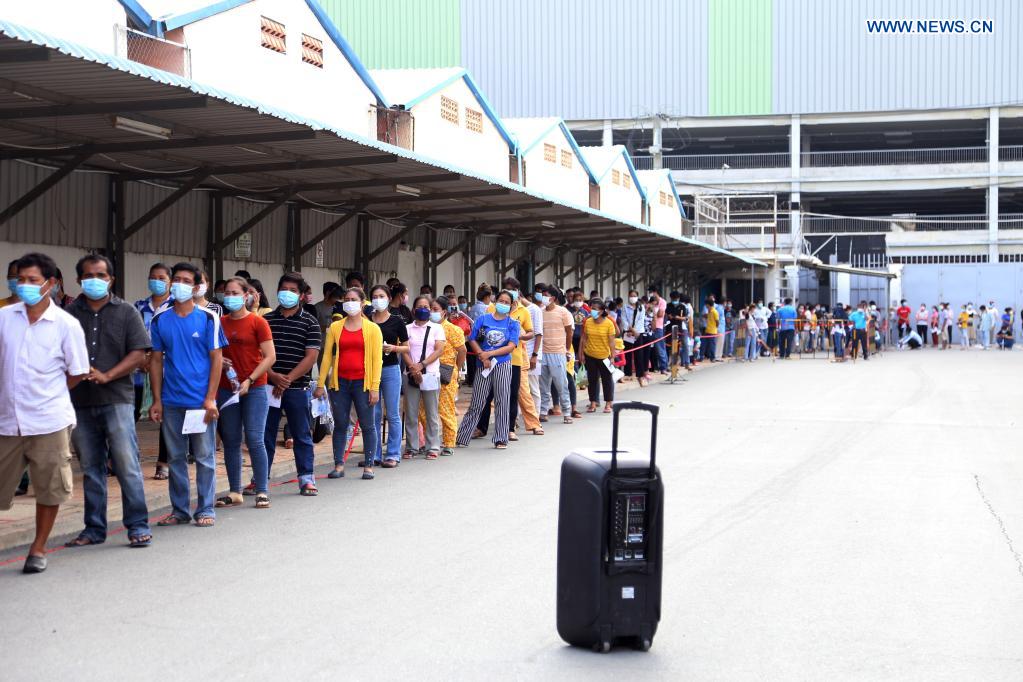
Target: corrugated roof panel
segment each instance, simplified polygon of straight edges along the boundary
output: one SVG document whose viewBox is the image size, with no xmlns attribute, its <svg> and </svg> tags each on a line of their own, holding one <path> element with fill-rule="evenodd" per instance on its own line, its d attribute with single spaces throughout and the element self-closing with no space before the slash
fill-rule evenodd
<svg viewBox="0 0 1023 682">
<path fill-rule="evenodd" d="M 72 173 L 12 218 L 0 228 L 0 240 L 12 242 L 41 243 L 90 249 L 105 247 L 106 241 L 108 175 L 104 173 Z M 6 207 L 37 185 L 54 171 L 26 162 L 0 161 L 0 206 Z"/>
<path fill-rule="evenodd" d="M 195 258 L 205 258 L 209 203 L 211 193 L 204 191 L 194 191 L 187 194 L 151 221 L 146 226 L 127 241 L 126 247 L 129 251 L 173 254 Z M 125 184 L 125 226 L 129 225 L 173 192 L 177 188 L 160 186 L 153 183 L 129 182 Z"/>
</svg>

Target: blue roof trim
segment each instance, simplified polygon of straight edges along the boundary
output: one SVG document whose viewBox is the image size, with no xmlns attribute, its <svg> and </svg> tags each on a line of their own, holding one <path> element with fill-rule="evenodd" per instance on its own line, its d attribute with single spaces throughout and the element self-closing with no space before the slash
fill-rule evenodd
<svg viewBox="0 0 1023 682">
<path fill-rule="evenodd" d="M 572 133 L 571 133 L 563 119 L 561 119 L 559 124 L 564 134 L 577 157 L 580 161 L 590 180 L 594 184 L 599 184 L 594 173 L 584 156 Z"/>
<path fill-rule="evenodd" d="M 457 166 L 327 125 L 314 119 L 305 118 L 265 104 L 216 89 L 176 75 L 73 43 L 0 19 L 0 32 L 14 39 L 50 48 L 68 56 L 96 63 L 162 84 L 186 89 L 196 94 L 206 95 L 234 105 L 244 107 L 281 120 L 301 125 L 407 159 L 428 163 L 437 168 L 480 180 L 546 201 L 558 204 L 669 239 L 727 256 L 745 264 L 766 267 L 766 263 L 689 237 L 669 235 L 642 224 L 528 189 L 522 186 Z"/>
<path fill-rule="evenodd" d="M 469 73 L 463 67 L 449 77 L 431 87 L 407 102 L 402 102 L 394 104 L 404 104 L 407 109 L 411 109 L 455 82 L 459 80 L 463 80 L 509 147 L 510 154 L 520 154 L 517 142 L 507 129 L 491 105 Z"/>
<path fill-rule="evenodd" d="M 383 94 L 354 50 L 344 37 L 339 29 L 325 12 L 317 0 L 305 0 L 306 4 L 329 37 L 343 55 L 366 86 L 372 93 L 381 107 L 389 109 L 390 105 Z"/>
<path fill-rule="evenodd" d="M 534 139 L 530 141 L 528 145 L 519 144 L 520 154 L 524 156 L 534 149 L 550 132 L 561 125 L 561 119 L 558 119 L 544 130 Z"/>
<path fill-rule="evenodd" d="M 136 27 L 144 31 L 149 31 L 153 29 L 155 23 L 153 18 L 137 0 L 118 0 L 120 4 L 125 11 L 127 16 Z"/>
<path fill-rule="evenodd" d="M 688 219 L 684 205 L 677 191 L 677 188 L 669 169 L 666 174 L 666 177 L 676 201 L 676 204 L 679 209 L 681 215 L 684 220 Z"/>
<path fill-rule="evenodd" d="M 185 13 L 164 17 L 160 22 L 164 31 L 170 31 L 204 19 L 229 10 L 252 1 L 253 0 L 222 0 L 207 6 Z"/>
</svg>

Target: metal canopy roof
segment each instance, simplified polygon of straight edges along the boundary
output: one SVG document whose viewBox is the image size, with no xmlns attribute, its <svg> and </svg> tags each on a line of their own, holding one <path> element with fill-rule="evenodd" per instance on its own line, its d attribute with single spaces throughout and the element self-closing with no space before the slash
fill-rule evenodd
<svg viewBox="0 0 1023 682">
<path fill-rule="evenodd" d="M 200 185 L 229 193 L 334 210 L 340 213 L 365 210 L 379 216 L 442 227 L 467 229 L 551 248 L 563 247 L 703 271 L 763 263 L 686 237 L 675 237 L 583 206 L 575 206 L 499 179 L 488 177 L 224 92 L 131 61 L 96 52 L 0 20 L 0 159 L 36 159 L 59 168 L 40 186 L 43 191 L 77 168 L 92 167 L 117 172 L 126 180 L 157 180 L 180 186 L 183 193 Z M 155 139 L 113 127 L 113 115 L 121 115 L 170 129 L 169 139 Z M 35 197 L 26 195 L 0 212 L 1 225 L 20 202 L 31 202 Z M 418 197 L 397 192 L 394 185 L 410 185 L 420 192 Z"/>
</svg>

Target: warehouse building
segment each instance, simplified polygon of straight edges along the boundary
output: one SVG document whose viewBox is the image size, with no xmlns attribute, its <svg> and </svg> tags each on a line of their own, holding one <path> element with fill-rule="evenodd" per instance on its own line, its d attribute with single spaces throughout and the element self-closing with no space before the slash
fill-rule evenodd
<svg viewBox="0 0 1023 682">
<path fill-rule="evenodd" d="M 1023 58 L 1023 19 L 1014 0 L 861 3 L 794 0 L 638 0 L 626 4 L 600 0 L 565 0 L 555 13 L 542 1 L 433 0 L 418 4 L 380 29 L 375 2 L 327 0 L 325 7 L 356 46 L 373 67 L 384 59 L 391 67 L 466 66 L 506 117 L 563 116 L 581 145 L 625 145 L 639 168 L 668 168 L 691 212 L 694 233 L 773 264 L 766 281 L 769 299 L 788 292 L 808 301 L 845 301 L 878 293 L 871 281 L 850 272 L 851 286 L 834 273 L 812 269 L 817 263 L 861 266 L 900 274 L 891 288 L 916 302 L 995 300 L 1018 307 L 1023 303 L 1023 84 L 1019 71 Z M 920 19 L 927 30 L 891 31 L 876 22 L 891 19 Z M 930 18 L 964 19 L 963 31 L 929 32 Z M 705 286 L 719 293 L 744 274 L 738 269 Z M 725 197 L 748 197 L 725 212 Z"/>
</svg>

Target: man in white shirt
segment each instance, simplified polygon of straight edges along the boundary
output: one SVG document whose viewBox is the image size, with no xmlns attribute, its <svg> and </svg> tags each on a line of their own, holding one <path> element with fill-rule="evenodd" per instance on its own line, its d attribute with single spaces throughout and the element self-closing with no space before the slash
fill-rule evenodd
<svg viewBox="0 0 1023 682">
<path fill-rule="evenodd" d="M 12 508 L 14 492 L 27 466 L 36 496 L 36 534 L 23 567 L 24 573 L 40 573 L 46 569 L 45 547 L 61 505 L 69 500 L 72 489 L 72 475 L 69 437 L 76 420 L 69 391 L 90 373 L 89 358 L 83 330 L 78 321 L 54 303 L 50 294 L 57 285 L 57 267 L 53 260 L 44 254 L 29 253 L 17 261 L 17 292 L 21 302 L 0 309 L 0 511 Z"/>
<path fill-rule="evenodd" d="M 534 287 L 534 300 L 529 302 L 529 310 L 535 336 L 526 342 L 526 350 L 529 360 L 528 389 L 533 401 L 534 409 L 539 410 L 541 405 L 540 378 L 542 371 L 542 342 L 544 317 L 543 312 L 549 302 L 546 285 L 537 282 Z M 544 413 L 540 412 L 539 417 L 540 421 L 546 421 Z"/>
</svg>

